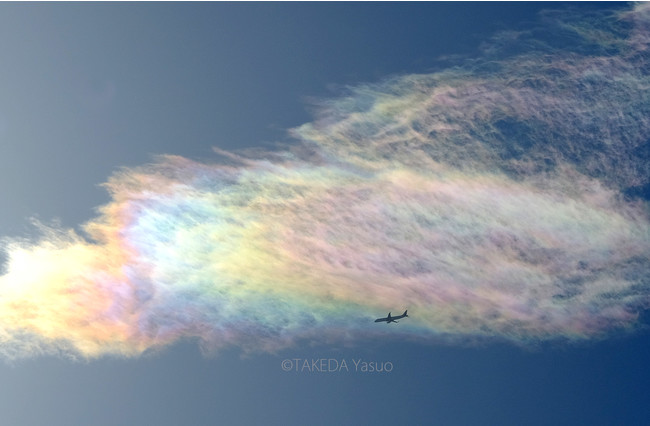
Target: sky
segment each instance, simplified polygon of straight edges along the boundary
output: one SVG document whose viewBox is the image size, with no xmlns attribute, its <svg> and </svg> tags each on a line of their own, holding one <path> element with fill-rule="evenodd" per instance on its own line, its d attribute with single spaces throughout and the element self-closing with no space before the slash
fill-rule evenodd
<svg viewBox="0 0 650 426">
<path fill-rule="evenodd" d="M 650 10 L 645 4 L 566 3 L 245 3 L 0 4 L 0 50 L 5 63 L 0 71 L 0 247 L 4 250 L 0 282 L 0 410 L 7 424 L 390 424 L 642 424 L 649 414 L 647 309 L 650 301 L 650 208 L 648 57 Z M 375 317 L 410 312 L 397 324 L 374 324 Z"/>
</svg>

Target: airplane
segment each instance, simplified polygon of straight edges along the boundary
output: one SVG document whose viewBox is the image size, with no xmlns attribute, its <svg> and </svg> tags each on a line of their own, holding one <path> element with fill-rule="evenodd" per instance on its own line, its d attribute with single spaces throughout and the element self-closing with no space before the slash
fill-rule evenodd
<svg viewBox="0 0 650 426">
<path fill-rule="evenodd" d="M 408 317 L 407 313 L 407 309 L 403 314 L 398 316 L 392 317 L 390 311 L 386 318 L 379 318 L 374 321 L 377 322 L 385 322 L 389 323 L 393 322 L 398 323 L 397 319 L 402 319 L 400 318 Z"/>
</svg>

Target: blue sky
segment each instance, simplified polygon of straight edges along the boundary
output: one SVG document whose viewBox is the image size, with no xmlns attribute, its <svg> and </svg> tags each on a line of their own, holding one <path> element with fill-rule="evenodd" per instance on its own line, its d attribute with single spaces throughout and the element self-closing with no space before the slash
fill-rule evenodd
<svg viewBox="0 0 650 426">
<path fill-rule="evenodd" d="M 102 185 L 115 171 L 148 163 L 158 154 L 178 155 L 198 162 L 215 160 L 212 146 L 228 150 L 260 147 L 271 152 L 275 142 L 292 141 L 287 130 L 314 121 L 314 115 L 346 109 L 337 103 L 330 111 L 325 100 L 362 95 L 350 88 L 376 84 L 380 90 L 393 90 L 391 78 L 440 72 L 490 54 L 485 43 L 497 33 L 542 27 L 550 15 L 538 16 L 540 10 L 551 7 L 580 16 L 595 9 L 626 8 L 626 4 L 498 3 L 317 4 L 125 3 L 70 4 L 0 4 L 0 94 L 0 191 L 3 208 L 0 214 L 0 235 L 18 238 L 34 234 L 30 218 L 81 232 L 81 225 L 97 216 L 96 208 L 111 201 Z M 469 344 L 467 339 L 421 338 L 419 328 L 402 337 L 391 323 L 367 339 L 320 342 L 312 337 L 305 342 L 281 347 L 275 352 L 242 356 L 237 345 L 223 348 L 215 355 L 203 356 L 195 338 L 185 337 L 157 351 L 137 357 L 104 356 L 74 361 L 65 356 L 47 355 L 17 359 L 0 365 L 0 409 L 4 423 L 17 425 L 124 424 L 406 424 L 642 424 L 649 414 L 650 376 L 646 363 L 650 348 L 647 331 L 621 332 L 574 341 L 567 337 L 528 344 L 501 334 Z M 303 361 L 323 360 L 348 363 L 348 371 L 308 371 Z M 358 371 L 353 363 L 359 360 L 393 366 L 391 372 L 373 373 Z M 606 177 L 595 177 L 623 192 L 634 185 Z M 590 162 L 574 161 L 589 178 Z M 492 165 L 508 172 L 510 157 Z M 631 162 L 626 171 L 643 170 L 643 163 Z M 283 371 L 283 360 L 291 360 L 291 371 Z M 398 327 L 418 318 L 413 312 Z M 636 109 L 649 105 L 641 98 Z M 638 270 L 620 268 L 629 275 Z"/>
</svg>

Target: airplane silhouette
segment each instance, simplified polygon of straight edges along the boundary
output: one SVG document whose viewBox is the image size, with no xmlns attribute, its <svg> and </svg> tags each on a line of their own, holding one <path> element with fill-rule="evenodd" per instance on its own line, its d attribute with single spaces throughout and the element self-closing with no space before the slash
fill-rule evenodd
<svg viewBox="0 0 650 426">
<path fill-rule="evenodd" d="M 400 318 L 408 317 L 407 313 L 407 309 L 403 314 L 398 316 L 392 317 L 390 311 L 387 317 L 383 318 L 379 318 L 374 321 L 376 322 L 385 322 L 389 323 L 393 322 L 398 323 L 397 319 L 402 319 Z"/>
</svg>

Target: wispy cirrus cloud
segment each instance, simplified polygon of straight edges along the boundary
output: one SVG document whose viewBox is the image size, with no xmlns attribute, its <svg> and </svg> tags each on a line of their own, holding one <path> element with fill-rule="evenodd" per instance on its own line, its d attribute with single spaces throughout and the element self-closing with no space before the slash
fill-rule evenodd
<svg viewBox="0 0 650 426">
<path fill-rule="evenodd" d="M 175 156 L 162 156 L 153 164 L 119 171 L 105 184 L 113 198 L 85 228 L 87 235 L 41 225 L 40 240 L 3 239 L 8 259 L 0 283 L 0 350 L 9 358 L 45 353 L 92 357 L 108 354 L 133 356 L 184 338 L 198 338 L 206 349 L 234 346 L 253 351 L 281 349 L 302 339 L 338 342 L 371 337 L 381 330 L 370 320 L 386 311 L 408 309 L 412 316 L 399 325 L 398 335 L 418 339 L 504 339 L 520 343 L 559 339 L 582 340 L 633 328 L 650 299 L 650 226 L 646 191 L 649 184 L 650 97 L 648 67 L 650 8 L 643 4 L 619 15 L 578 16 L 548 13 L 539 21 L 553 37 L 545 42 L 536 30 L 502 33 L 484 47 L 483 56 L 436 74 L 399 76 L 381 83 L 350 88 L 346 96 L 322 103 L 316 120 L 291 131 L 297 143 L 284 151 L 233 154 L 218 150 L 223 162 L 198 162 Z"/>
</svg>

